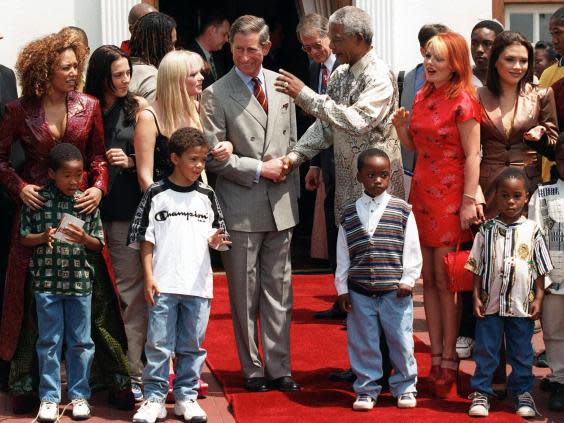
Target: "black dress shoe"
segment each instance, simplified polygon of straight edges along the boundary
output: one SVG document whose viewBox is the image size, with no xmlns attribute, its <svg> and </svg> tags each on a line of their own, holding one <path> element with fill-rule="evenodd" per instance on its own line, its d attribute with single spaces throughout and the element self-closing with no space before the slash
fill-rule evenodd
<svg viewBox="0 0 564 423">
<path fill-rule="evenodd" d="M 314 318 L 318 319 L 333 320 L 337 320 L 346 318 L 346 313 L 341 310 L 340 309 L 337 305 L 333 305 L 330 309 L 318 312 L 314 314 Z"/>
<path fill-rule="evenodd" d="M 35 395 L 29 394 L 20 394 L 12 396 L 12 410 L 14 414 L 27 414 L 35 410 L 39 405 L 39 399 Z"/>
<path fill-rule="evenodd" d="M 120 410 L 127 411 L 131 411 L 135 409 L 135 399 L 132 392 L 130 386 L 118 391 L 109 391 L 108 403 L 114 407 Z"/>
<path fill-rule="evenodd" d="M 245 383 L 244 386 L 246 390 L 253 392 L 265 392 L 270 390 L 267 382 L 266 378 L 262 377 L 252 377 L 254 378 L 249 378 L 245 379 Z"/>
<path fill-rule="evenodd" d="M 284 392 L 295 391 L 299 390 L 300 388 L 299 384 L 294 381 L 290 376 L 284 376 L 270 381 L 269 384 L 273 389 L 276 389 Z"/>
<path fill-rule="evenodd" d="M 548 408 L 552 411 L 564 411 L 564 384 L 553 383 L 552 390 L 549 400 L 548 404 Z"/>
<path fill-rule="evenodd" d="M 352 383 L 356 380 L 356 376 L 350 368 L 343 371 L 338 371 L 330 373 L 329 378 L 331 381 L 340 382 L 345 382 Z"/>
</svg>

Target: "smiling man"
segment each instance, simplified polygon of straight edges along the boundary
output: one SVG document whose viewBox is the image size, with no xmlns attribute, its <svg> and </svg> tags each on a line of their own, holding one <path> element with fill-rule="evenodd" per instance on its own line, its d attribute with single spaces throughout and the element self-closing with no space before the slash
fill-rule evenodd
<svg viewBox="0 0 564 423">
<path fill-rule="evenodd" d="M 200 111 L 203 129 L 211 149 L 220 141 L 229 140 L 233 145 L 233 154 L 225 161 L 210 160 L 206 168 L 218 175 L 215 188 L 232 242 L 232 249 L 221 254 L 227 275 L 236 343 L 246 389 L 250 391 L 264 391 L 273 388 L 283 391 L 295 391 L 300 388 L 291 377 L 290 360 L 290 326 L 292 303 L 290 248 L 293 227 L 298 223 L 297 193 L 299 189 L 298 174 L 283 177 L 283 163 L 281 159 L 297 141 L 295 107 L 290 97 L 275 90 L 274 83 L 277 74 L 263 68 L 262 63 L 271 46 L 268 27 L 262 18 L 246 15 L 234 21 L 229 36 L 235 68 L 203 92 Z M 262 340 L 262 358 L 259 352 L 258 337 Z"/>
<path fill-rule="evenodd" d="M 360 197 L 363 188 L 355 181 L 357 156 L 364 150 L 374 147 L 385 150 L 391 161 L 390 193 L 401 198 L 405 197 L 401 154 L 399 141 L 391 121 L 391 117 L 398 104 L 398 90 L 394 75 L 389 68 L 375 53 L 371 46 L 373 34 L 370 16 L 363 10 L 353 6 L 346 6 L 333 13 L 329 19 L 329 30 L 330 46 L 341 66 L 331 75 L 326 94 L 317 94 L 294 76 L 284 71 L 277 81 L 277 89 L 294 97 L 297 105 L 317 119 L 301 138 L 288 157 L 288 171 L 296 167 L 306 159 L 310 159 L 321 151 L 330 146 L 334 147 L 336 177 L 335 200 L 335 218 L 338 225 L 343 207 L 348 202 Z"/>
</svg>

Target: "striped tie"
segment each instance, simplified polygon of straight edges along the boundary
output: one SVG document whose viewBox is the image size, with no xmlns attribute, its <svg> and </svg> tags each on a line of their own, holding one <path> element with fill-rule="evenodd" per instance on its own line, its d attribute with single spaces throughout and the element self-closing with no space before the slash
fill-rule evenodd
<svg viewBox="0 0 564 423">
<path fill-rule="evenodd" d="M 268 104 L 265 92 L 262 87 L 260 80 L 256 77 L 255 76 L 252 80 L 254 84 L 254 95 L 261 106 L 264 110 L 267 115 L 268 113 Z"/>
</svg>

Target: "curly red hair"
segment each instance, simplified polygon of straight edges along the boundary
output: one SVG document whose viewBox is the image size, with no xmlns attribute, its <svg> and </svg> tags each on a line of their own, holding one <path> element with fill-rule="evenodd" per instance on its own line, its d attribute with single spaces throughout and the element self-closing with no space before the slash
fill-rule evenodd
<svg viewBox="0 0 564 423">
<path fill-rule="evenodd" d="M 463 90 L 475 97 L 476 93 L 475 88 L 472 82 L 472 70 L 470 60 L 470 53 L 466 41 L 462 35 L 454 32 L 444 32 L 436 35 L 429 40 L 425 46 L 425 50 L 431 48 L 439 55 L 445 58 L 452 70 L 453 74 L 450 80 L 450 85 L 447 89 L 446 98 L 456 98 Z M 430 95 L 435 89 L 433 84 L 429 83 L 425 83 L 422 89 L 422 93 L 424 97 Z"/>
<path fill-rule="evenodd" d="M 23 48 L 18 57 L 16 64 L 16 69 L 22 88 L 22 96 L 27 97 L 35 97 L 42 98 L 46 93 L 55 67 L 58 63 L 60 55 L 66 50 L 71 49 L 74 51 L 78 64 L 78 73 L 77 80 L 81 81 L 87 54 L 87 49 L 79 38 L 72 34 L 67 32 L 49 35 L 31 42 Z"/>
</svg>

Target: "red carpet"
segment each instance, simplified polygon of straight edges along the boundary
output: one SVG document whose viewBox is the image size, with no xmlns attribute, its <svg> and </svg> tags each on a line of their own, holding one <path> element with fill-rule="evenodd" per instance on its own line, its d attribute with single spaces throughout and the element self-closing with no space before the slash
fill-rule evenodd
<svg viewBox="0 0 564 423">
<path fill-rule="evenodd" d="M 319 276 L 293 276 L 294 306 L 291 337 L 293 377 L 303 387 L 300 392 L 284 393 L 276 391 L 264 393 L 250 393 L 244 390 L 234 340 L 227 289 L 226 277 L 215 276 L 214 299 L 205 344 L 208 351 L 208 365 L 223 386 L 227 398 L 232 405 L 234 416 L 239 423 L 276 422 L 304 422 L 313 423 L 334 421 L 363 422 L 368 418 L 378 418 L 387 423 L 396 418 L 419 422 L 443 422 L 447 419 L 456 419 L 457 423 L 475 421 L 466 414 L 469 402 L 463 397 L 451 400 L 433 400 L 426 392 L 423 377 L 419 382 L 418 408 L 411 410 L 400 410 L 395 405 L 395 401 L 389 393 L 381 394 L 375 409 L 368 413 L 353 412 L 351 408 L 354 395 L 348 384 L 328 381 L 328 374 L 332 371 L 348 367 L 346 348 L 346 332 L 340 322 L 321 322 L 313 319 L 314 312 L 328 308 L 332 302 L 334 290 L 332 276 L 323 275 Z M 523 421 L 513 413 L 510 401 L 493 403 L 488 423 L 500 422 Z M 416 356 L 420 375 L 428 375 L 430 364 L 428 347 L 416 338 Z M 469 375 L 461 375 L 460 379 L 467 397 Z"/>
</svg>

